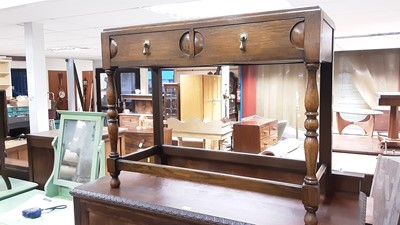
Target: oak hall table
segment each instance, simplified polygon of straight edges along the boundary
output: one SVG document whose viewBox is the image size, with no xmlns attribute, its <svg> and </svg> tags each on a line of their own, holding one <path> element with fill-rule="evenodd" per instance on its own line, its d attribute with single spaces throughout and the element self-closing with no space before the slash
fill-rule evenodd
<svg viewBox="0 0 400 225">
<path fill-rule="evenodd" d="M 102 64 L 108 78 L 107 88 L 108 122 L 111 150 L 107 163 L 111 179 L 110 184 L 111 192 L 117 194 L 125 188 L 140 189 L 144 188 L 141 184 L 126 187 L 119 178 L 121 171 L 139 172 L 160 177 L 166 177 L 200 183 L 205 183 L 265 193 L 301 199 L 305 210 L 304 223 L 308 225 L 318 224 L 317 212 L 320 202 L 321 189 L 331 193 L 332 148 L 331 144 L 332 134 L 331 128 L 332 108 L 332 87 L 334 24 L 320 7 L 303 8 L 210 18 L 205 19 L 107 29 L 101 34 L 102 52 Z M 304 101 L 306 119 L 304 124 L 306 129 L 304 145 L 305 153 L 305 161 L 301 161 L 233 152 L 214 151 L 165 145 L 163 138 L 162 68 L 194 67 L 228 65 L 265 65 L 295 63 L 305 65 L 307 84 Z M 152 89 L 154 146 L 140 152 L 120 157 L 117 147 L 118 121 L 116 90 L 114 78 L 116 69 L 125 67 L 148 68 L 152 71 Z M 290 171 L 289 175 L 296 174 L 301 176 L 300 183 L 293 183 L 292 179 L 281 182 L 264 177 L 254 179 L 251 175 L 258 174 L 263 176 L 267 174 L 274 176 L 284 170 Z M 157 157 L 156 163 L 145 163 L 139 161 L 150 156 Z M 268 173 L 252 173 L 265 165 L 269 166 Z M 88 224 L 84 221 L 76 217 L 76 224 Z M 263 207 L 264 211 L 268 211 L 269 207 Z M 214 198 L 209 205 L 216 203 Z"/>
</svg>

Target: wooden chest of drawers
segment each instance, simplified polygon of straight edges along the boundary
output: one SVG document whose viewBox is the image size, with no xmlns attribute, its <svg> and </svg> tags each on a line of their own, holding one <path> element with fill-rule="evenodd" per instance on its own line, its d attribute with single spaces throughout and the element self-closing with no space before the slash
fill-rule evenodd
<svg viewBox="0 0 400 225">
<path fill-rule="evenodd" d="M 255 153 L 257 154 L 271 146 L 277 143 L 278 139 L 278 121 L 275 119 L 255 118 L 251 118 L 240 122 L 233 125 L 233 129 L 234 147 L 233 146 L 234 151 L 240 152 Z"/>
<path fill-rule="evenodd" d="M 125 134 L 125 152 L 122 153 L 122 155 L 129 154 L 127 153 L 135 152 L 140 149 L 142 149 L 153 146 L 154 144 L 154 139 L 153 130 L 152 128 L 138 129 L 134 128 L 130 128 Z M 172 129 L 170 128 L 164 128 L 164 144 L 171 145 L 172 145 Z"/>
</svg>

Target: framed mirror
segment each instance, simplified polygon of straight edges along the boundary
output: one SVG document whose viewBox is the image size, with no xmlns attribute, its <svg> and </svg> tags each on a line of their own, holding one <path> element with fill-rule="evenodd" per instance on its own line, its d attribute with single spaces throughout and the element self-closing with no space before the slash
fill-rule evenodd
<svg viewBox="0 0 400 225">
<path fill-rule="evenodd" d="M 51 193 L 49 196 L 60 195 L 59 187 L 64 187 L 68 190 L 76 186 L 96 179 L 104 174 L 105 168 L 104 143 L 102 137 L 105 113 L 97 112 L 81 112 L 63 111 L 56 111 L 61 115 L 59 133 L 53 142 L 53 147 L 55 150 L 55 158 L 54 162 L 53 173 L 50 178 L 45 187 L 46 192 Z"/>
</svg>

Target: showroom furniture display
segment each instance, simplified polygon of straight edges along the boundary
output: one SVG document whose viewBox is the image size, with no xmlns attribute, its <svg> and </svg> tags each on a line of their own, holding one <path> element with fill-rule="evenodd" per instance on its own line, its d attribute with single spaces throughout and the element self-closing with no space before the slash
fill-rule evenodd
<svg viewBox="0 0 400 225">
<path fill-rule="evenodd" d="M 11 70 L 11 58 L 4 57 L 0 57 L 0 90 L 5 90 L 6 92 L 6 97 L 8 98 L 12 97 L 12 89 Z"/>
<path fill-rule="evenodd" d="M 172 129 L 172 136 L 178 138 L 178 146 L 180 146 L 184 138 L 189 138 L 202 139 L 203 143 L 202 147 L 208 149 L 213 149 L 224 150 L 223 142 L 226 140 L 231 138 L 232 134 L 232 129 L 229 123 L 224 123 L 220 120 L 216 120 L 204 122 L 199 119 L 192 119 L 185 121 L 181 121 L 174 118 L 170 118 L 166 120 L 167 127 Z M 213 141 L 218 142 L 214 145 Z"/>
<path fill-rule="evenodd" d="M 54 139 L 53 143 L 55 159 L 54 165 L 51 176 L 46 183 L 45 192 L 35 189 L 1 201 L 0 212 L 0 221 L 5 224 L 12 225 L 23 225 L 27 224 L 34 225 L 63 224 L 69 225 L 74 224 L 73 220 L 74 216 L 73 206 L 73 202 L 69 193 L 71 189 L 84 183 L 91 182 L 105 175 L 104 142 L 102 139 L 102 135 L 105 113 L 93 112 L 58 111 L 61 117 L 59 133 Z M 31 217 L 25 218 L 21 212 L 28 209 L 37 208 L 44 209 L 59 206 L 58 208 L 50 213 L 43 210 L 38 218 Z"/>
<path fill-rule="evenodd" d="M 58 134 L 59 130 L 50 130 L 36 133 L 28 134 L 27 137 L 28 162 L 29 166 L 29 181 L 37 183 L 39 189 L 44 190 L 45 183 L 49 178 L 51 174 L 53 168 L 54 162 L 54 150 L 52 144 L 52 142 Z M 125 136 L 126 128 L 120 128 L 118 136 L 118 143 L 117 143 L 119 154 L 125 154 Z M 109 135 L 108 136 L 107 128 L 103 128 L 103 132 L 102 139 L 105 143 L 105 157 L 106 159 L 111 151 Z"/>
<path fill-rule="evenodd" d="M 38 186 L 36 183 L 29 182 L 24 180 L 16 179 L 8 176 L 11 174 L 10 168 L 6 164 L 6 160 L 5 142 L 8 131 L 7 126 L 7 108 L 6 95 L 6 91 L 0 89 L 0 118 L 2 118 L 0 121 L 0 200 L 6 199 L 21 193 L 26 192 L 35 188 Z"/>
<path fill-rule="evenodd" d="M 367 136 L 372 137 L 373 135 L 375 120 L 375 116 L 377 115 L 381 115 L 384 113 L 383 112 L 375 110 L 365 109 L 354 109 L 334 108 L 333 110 L 336 114 L 337 125 L 339 134 L 343 134 L 342 133 L 344 129 L 345 128 L 350 125 L 355 125 L 361 127 L 364 131 Z M 357 121 L 350 121 L 343 118 L 342 114 L 346 114 L 359 115 L 365 116 L 366 117 L 361 120 Z"/>
<path fill-rule="evenodd" d="M 232 211 L 230 216 L 217 210 L 219 204 L 223 204 L 225 195 L 242 195 L 249 192 L 260 197 L 259 202 L 268 202 L 260 199 L 275 196 L 297 199 L 297 209 L 306 210 L 304 221 L 307 225 L 318 224 L 317 213 L 320 203 L 320 194 L 330 193 L 331 169 L 332 69 L 333 38 L 334 24 L 318 6 L 299 9 L 294 9 L 161 24 L 155 24 L 105 30 L 102 34 L 103 65 L 108 76 L 108 123 L 111 147 L 112 151 L 107 161 L 110 175 L 110 188 L 104 188 L 105 179 L 73 189 L 71 193 L 74 197 L 76 224 L 95 224 L 106 219 L 112 224 L 120 224 L 121 220 L 126 224 L 135 224 L 140 223 L 155 224 L 160 221 L 170 224 L 197 224 L 214 223 L 237 224 L 244 223 L 267 224 L 295 224 L 285 222 L 285 218 L 279 217 L 275 222 L 270 219 L 274 216 L 264 216 L 267 211 L 279 211 L 273 203 L 270 207 L 260 206 L 261 212 L 255 211 Z M 306 132 L 304 144 L 306 161 L 301 161 L 242 153 L 195 149 L 163 144 L 163 121 L 161 68 L 190 67 L 213 65 L 236 65 L 275 64 L 278 63 L 303 63 L 307 70 L 307 85 L 304 102 L 307 116 L 305 123 Z M 117 149 L 118 122 L 116 109 L 117 105 L 113 78 L 115 69 L 119 67 L 148 67 L 152 73 L 152 82 L 154 146 L 141 151 L 121 157 Z M 163 187 L 175 189 L 184 186 L 198 185 L 202 186 L 194 196 L 183 192 L 167 191 Z M 210 210 L 205 211 L 185 203 L 198 200 L 205 200 Z M 224 187 L 220 199 L 217 194 L 207 200 L 202 197 L 211 194 L 211 187 Z M 156 158 L 156 163 L 147 163 L 138 161 L 151 156 Z M 149 196 L 140 191 L 150 189 L 146 186 L 155 185 Z M 241 205 L 250 203 L 249 199 L 244 197 Z M 179 204 L 182 195 L 187 200 Z M 321 74 L 317 83 L 317 70 Z M 298 216 L 295 223 L 302 223 Z M 109 214 L 118 215 L 112 217 L 104 216 Z M 283 207 L 281 211 L 291 210 Z"/>
<path fill-rule="evenodd" d="M 173 118 L 180 119 L 181 112 L 180 111 L 180 84 L 178 83 L 164 83 L 164 119 Z"/>
<path fill-rule="evenodd" d="M 5 140 L 8 132 L 7 125 L 7 109 L 6 93 L 4 90 L 0 90 L 0 115 L 2 119 L 0 121 L 0 174 L 3 180 L 1 181 L 5 183 L 7 189 L 11 189 L 11 183 L 6 173 L 5 168 Z"/>
<path fill-rule="evenodd" d="M 398 111 L 400 104 L 400 92 L 379 92 L 377 93 L 379 100 L 379 105 L 384 106 L 390 106 L 389 118 L 388 131 L 387 137 L 383 136 L 380 135 L 379 139 L 385 144 L 385 148 L 387 148 L 387 146 L 399 146 L 396 144 L 400 143 L 398 121 Z M 386 154 L 386 149 L 385 152 Z"/>
<path fill-rule="evenodd" d="M 44 187 L 47 197 L 61 196 L 67 198 L 70 196 L 69 191 L 73 188 L 83 183 L 87 183 L 105 175 L 105 145 L 102 139 L 103 126 L 106 113 L 96 112 L 82 112 L 57 110 L 61 117 L 60 122 L 60 127 L 58 136 L 54 137 L 52 144 L 54 151 L 54 162 L 52 172 Z"/>
<path fill-rule="evenodd" d="M 220 120 L 222 117 L 222 92 L 221 75 L 180 75 L 181 99 L 181 120 L 185 121 L 193 118 L 213 120 Z"/>
<path fill-rule="evenodd" d="M 121 153 L 124 155 L 129 153 L 136 152 L 141 149 L 149 147 L 154 145 L 153 124 L 153 114 L 121 113 L 119 115 L 119 120 L 120 128 L 124 128 L 128 129 L 124 132 L 125 140 L 125 150 Z M 169 128 L 164 128 L 164 144 L 172 144 L 172 130 Z"/>
<path fill-rule="evenodd" d="M 255 117 L 251 118 L 243 118 L 240 122 L 233 124 L 233 131 L 234 145 L 233 150 L 239 152 L 245 152 L 258 154 L 274 144 L 278 143 L 278 120 L 274 119 L 268 119 L 260 117 Z"/>
</svg>

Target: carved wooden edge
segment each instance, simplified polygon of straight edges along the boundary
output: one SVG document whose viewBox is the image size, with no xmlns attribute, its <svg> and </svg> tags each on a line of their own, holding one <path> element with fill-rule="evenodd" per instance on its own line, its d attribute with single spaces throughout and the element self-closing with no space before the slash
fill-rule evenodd
<svg viewBox="0 0 400 225">
<path fill-rule="evenodd" d="M 159 214 L 175 218 L 179 218 L 190 222 L 190 221 L 199 223 L 204 224 L 215 224 L 238 225 L 247 225 L 251 223 L 249 223 L 238 221 L 210 215 L 199 213 L 163 206 L 157 204 L 153 204 L 137 200 L 124 198 L 113 195 L 108 195 L 75 188 L 69 192 L 75 198 L 82 198 L 96 201 L 101 202 L 108 204 L 114 204 L 119 206 L 126 207 L 146 212 L 148 214 L 150 213 Z"/>
<path fill-rule="evenodd" d="M 319 181 L 317 177 L 317 159 L 319 150 L 318 135 L 317 130 L 319 126 L 317 117 L 318 115 L 319 101 L 317 81 L 317 71 L 321 64 L 317 62 L 315 63 L 306 63 L 306 67 L 308 71 L 307 85 L 304 102 L 306 111 L 305 114 L 307 118 L 304 123 L 306 130 L 304 144 L 306 167 L 306 174 L 303 185 L 303 203 L 306 210 L 304 221 L 306 225 L 315 225 L 319 223 L 316 216 L 316 211 L 318 210 L 320 198 L 320 188 Z"/>
</svg>

